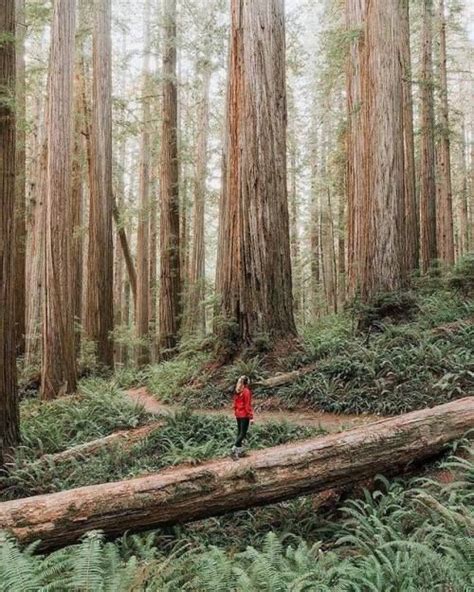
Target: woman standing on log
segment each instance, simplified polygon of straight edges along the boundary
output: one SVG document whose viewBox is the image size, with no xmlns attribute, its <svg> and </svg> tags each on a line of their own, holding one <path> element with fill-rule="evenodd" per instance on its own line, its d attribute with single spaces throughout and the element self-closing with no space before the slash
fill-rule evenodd
<svg viewBox="0 0 474 592">
<path fill-rule="evenodd" d="M 231 452 L 231 455 L 234 460 L 238 460 L 244 453 L 243 446 L 243 442 L 246 437 L 251 420 L 253 420 L 252 395 L 249 385 L 249 378 L 244 375 L 239 378 L 237 382 L 234 397 L 234 411 L 237 422 L 237 438 Z"/>
</svg>

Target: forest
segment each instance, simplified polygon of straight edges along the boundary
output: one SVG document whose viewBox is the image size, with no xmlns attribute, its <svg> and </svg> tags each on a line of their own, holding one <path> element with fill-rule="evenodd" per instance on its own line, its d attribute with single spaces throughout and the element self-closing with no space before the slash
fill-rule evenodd
<svg viewBox="0 0 474 592">
<path fill-rule="evenodd" d="M 0 591 L 163 592 L 469 592 L 474 582 L 474 0 L 0 0 Z"/>
</svg>

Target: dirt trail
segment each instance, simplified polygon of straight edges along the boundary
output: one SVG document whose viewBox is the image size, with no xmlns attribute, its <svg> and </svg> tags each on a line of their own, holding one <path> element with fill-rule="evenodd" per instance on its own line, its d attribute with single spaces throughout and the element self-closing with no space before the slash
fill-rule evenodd
<svg viewBox="0 0 474 592">
<path fill-rule="evenodd" d="M 318 411 L 292 411 L 288 410 L 282 411 L 259 411 L 256 404 L 255 409 L 255 422 L 267 422 L 274 421 L 279 422 L 286 421 L 300 426 L 319 427 L 328 432 L 336 432 L 341 430 L 367 424 L 384 418 L 380 416 L 367 414 L 357 415 L 343 415 Z M 146 390 L 146 386 L 141 388 L 128 390 L 126 394 L 132 401 L 143 406 L 150 413 L 165 415 L 182 410 L 183 406 L 165 404 L 160 402 Z M 230 409 L 215 409 L 197 408 L 192 410 L 201 414 L 233 417 Z"/>
</svg>

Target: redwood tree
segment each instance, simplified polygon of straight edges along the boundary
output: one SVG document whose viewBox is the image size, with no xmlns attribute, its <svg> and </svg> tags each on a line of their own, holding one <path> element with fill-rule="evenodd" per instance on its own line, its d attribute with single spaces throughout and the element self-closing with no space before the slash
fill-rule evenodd
<svg viewBox="0 0 474 592">
<path fill-rule="evenodd" d="M 440 138 L 437 150 L 437 168 L 439 176 L 437 186 L 437 238 L 438 256 L 441 261 L 452 266 L 454 262 L 454 244 L 451 169 L 450 142 L 449 115 L 447 73 L 446 30 L 446 22 L 444 0 L 439 0 L 439 12 L 438 16 L 439 28 L 439 58 L 440 124 Z"/>
<path fill-rule="evenodd" d="M 403 98 L 403 128 L 405 175 L 405 245 L 406 265 L 408 272 L 417 269 L 419 264 L 419 231 L 418 208 L 416 190 L 415 154 L 414 145 L 413 118 L 412 77 L 410 41 L 410 21 L 409 0 L 402 0 L 402 14 L 400 42 L 401 46 Z"/>
<path fill-rule="evenodd" d="M 421 265 L 422 271 L 426 272 L 432 262 L 437 256 L 436 209 L 435 166 L 434 143 L 434 113 L 433 90 L 432 41 L 432 0 L 423 0 L 422 60 L 420 85 L 421 89 L 421 139 L 420 162 L 420 231 Z"/>
<path fill-rule="evenodd" d="M 198 124 L 195 165 L 194 194 L 193 238 L 190 266 L 189 289 L 189 302 L 187 316 L 187 327 L 192 332 L 198 330 L 202 335 L 206 331 L 206 322 L 204 301 L 205 293 L 205 206 L 208 151 L 209 117 L 209 92 L 212 68 L 209 58 L 205 57 L 198 66 L 201 77 L 201 101 L 198 113 Z"/>
<path fill-rule="evenodd" d="M 227 97 L 226 159 L 220 219 L 222 225 L 218 249 L 217 292 L 220 298 L 221 316 L 232 324 L 225 323 L 221 326 L 232 327 L 231 339 L 237 346 L 254 341 L 258 334 L 266 334 L 274 340 L 294 336 L 296 331 L 293 313 L 286 169 L 285 23 L 283 0 L 256 2 L 248 0 L 232 0 L 230 54 Z"/>
<path fill-rule="evenodd" d="M 354 0 L 347 0 L 348 25 L 359 30 L 359 37 L 354 41 L 348 75 L 348 87 L 350 126 L 349 138 L 350 178 L 349 206 L 352 210 L 350 217 L 354 226 L 352 230 L 353 266 L 353 287 L 363 300 L 368 300 L 377 293 L 396 290 L 402 287 L 404 278 L 404 258 L 402 247 L 404 236 L 404 156 L 402 66 L 399 42 L 402 24 L 402 8 L 399 0 L 388 0 L 383 3 Z"/>
<path fill-rule="evenodd" d="M 15 295 L 16 315 L 16 340 L 18 353 L 23 354 L 25 350 L 26 297 L 25 293 L 26 275 L 26 137 L 26 110 L 25 79 L 25 45 L 26 27 L 25 0 L 16 0 L 16 37 L 17 41 L 16 62 L 16 118 L 17 122 L 16 137 L 16 148 L 17 152 L 16 165 L 16 194 L 15 198 L 16 220 L 16 291 Z"/>
<path fill-rule="evenodd" d="M 75 13 L 75 0 L 55 0 L 54 5 L 51 38 L 51 69 L 48 88 L 48 118 L 46 206 L 45 210 L 46 222 L 44 266 L 44 284 L 43 351 L 41 397 L 49 400 L 61 394 L 74 392 L 76 385 L 74 329 L 74 283 L 72 259 L 72 245 L 73 223 L 71 184 L 72 175 L 73 125 L 72 111 L 73 103 Z"/>
<path fill-rule="evenodd" d="M 99 364 L 105 367 L 113 368 L 113 345 L 110 333 L 113 328 L 113 239 L 112 218 L 113 204 L 112 181 L 112 139 L 111 62 L 111 0 L 95 0 L 94 7 L 92 111 L 90 146 L 91 150 L 90 167 L 90 193 L 87 294 L 86 299 L 85 328 L 87 337 L 96 344 L 96 351 Z"/>
<path fill-rule="evenodd" d="M 150 251 L 149 247 L 150 189 L 150 81 L 150 0 L 146 0 L 145 7 L 145 35 L 142 80 L 142 128 L 140 142 L 139 210 L 139 214 L 137 234 L 137 286 L 136 317 L 137 337 L 144 341 L 137 346 L 137 362 L 140 367 L 150 361 L 150 353 L 147 341 L 149 333 L 149 309 L 150 287 L 149 277 L 150 273 L 149 260 Z"/>
<path fill-rule="evenodd" d="M 14 261 L 15 239 L 15 203 L 16 131 L 14 110 L 16 58 L 15 45 L 15 0 L 4 0 L 0 14 L 0 32 L 2 39 L 0 46 L 0 216 L 0 464 L 6 450 L 17 443 L 19 436 L 19 416 L 16 380 L 15 324 L 15 270 Z"/>
<path fill-rule="evenodd" d="M 169 351 L 176 347 L 180 322 L 181 298 L 179 194 L 178 177 L 177 124 L 176 48 L 176 0 L 163 0 L 163 64 L 162 68 L 163 88 L 161 151 L 160 180 L 160 278 L 159 305 L 159 345 L 161 350 Z"/>
</svg>

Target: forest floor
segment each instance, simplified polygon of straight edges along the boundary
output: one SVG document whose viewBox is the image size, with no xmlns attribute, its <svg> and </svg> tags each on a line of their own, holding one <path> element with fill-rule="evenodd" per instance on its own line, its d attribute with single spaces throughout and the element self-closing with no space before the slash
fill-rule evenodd
<svg viewBox="0 0 474 592">
<path fill-rule="evenodd" d="M 286 422 L 296 425 L 318 428 L 326 432 L 336 432 L 376 421 L 384 417 L 371 414 L 338 414 L 329 412 L 310 410 L 260 410 L 258 403 L 254 406 L 255 416 L 255 422 Z M 167 415 L 183 411 L 183 405 L 164 403 L 160 401 L 150 393 L 146 387 L 141 387 L 125 391 L 127 396 L 133 403 L 143 407 L 149 413 L 160 415 Z M 193 413 L 215 416 L 233 417 L 231 408 L 227 409 L 198 408 L 193 407 Z"/>
<path fill-rule="evenodd" d="M 0 502 L 100 483 L 107 483 L 226 458 L 235 435 L 235 422 L 232 416 L 232 389 L 239 375 L 248 374 L 253 385 L 256 422 L 250 433 L 248 453 L 376 421 L 381 418 L 433 406 L 474 394 L 474 299 L 433 279 L 410 297 L 382 302 L 378 310 L 366 311 L 377 320 L 375 330 L 357 331 L 350 310 L 301 327 L 301 347 L 268 364 L 265 351 L 250 352 L 226 366 L 212 370 L 212 350 L 201 342 L 185 343 L 176 358 L 138 370 L 133 364 L 119 368 L 113 376 L 91 375 L 80 380 L 78 395 L 42 404 L 31 392 L 21 403 L 22 444 L 7 471 L 0 475 Z M 268 592 L 295 590 L 394 590 L 413 591 L 474 589 L 473 505 L 474 459 L 472 440 L 456 442 L 443 460 L 417 468 L 416 476 L 389 480 L 379 476 L 366 488 L 340 492 L 333 490 L 189 524 L 126 535 L 109 543 L 98 533 L 91 533 L 79 544 L 49 555 L 35 555 L 0 532 L 0 592 L 48 588 L 75 590 L 174 592 L 178 590 Z M 122 443 L 64 460 L 58 454 L 116 432 L 157 425 L 145 439 L 130 446 Z M 278 373 L 295 373 L 295 379 L 271 389 L 261 384 Z"/>
</svg>

